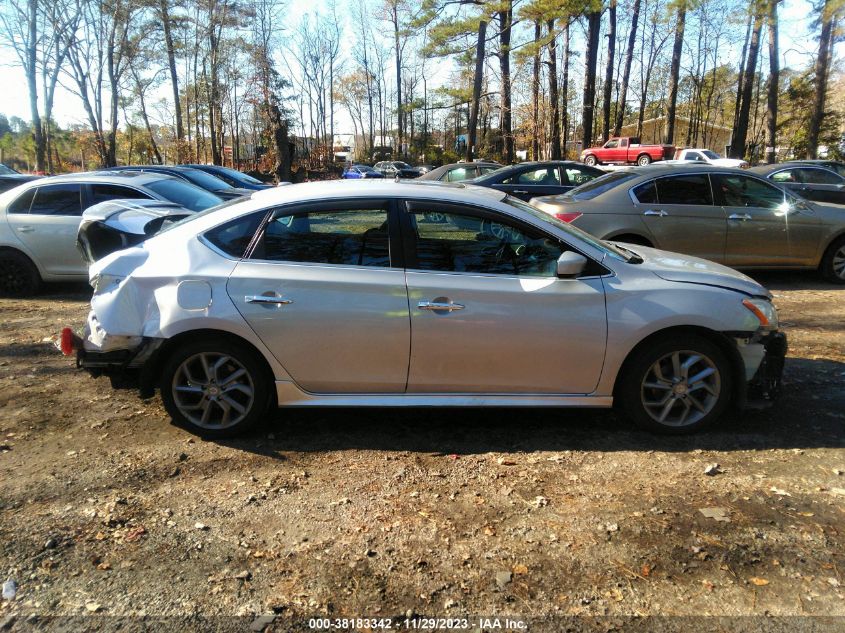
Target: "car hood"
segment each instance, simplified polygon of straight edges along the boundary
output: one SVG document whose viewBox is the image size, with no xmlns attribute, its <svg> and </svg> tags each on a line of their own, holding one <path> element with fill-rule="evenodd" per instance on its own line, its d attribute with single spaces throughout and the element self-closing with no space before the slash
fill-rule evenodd
<svg viewBox="0 0 845 633">
<path fill-rule="evenodd" d="M 625 248 L 638 254 L 644 260 L 640 265 L 662 279 L 673 282 L 698 284 L 723 288 L 736 291 L 751 296 L 763 296 L 771 298 L 769 291 L 753 279 L 729 267 L 707 260 L 687 255 L 636 245 L 622 244 Z"/>
</svg>

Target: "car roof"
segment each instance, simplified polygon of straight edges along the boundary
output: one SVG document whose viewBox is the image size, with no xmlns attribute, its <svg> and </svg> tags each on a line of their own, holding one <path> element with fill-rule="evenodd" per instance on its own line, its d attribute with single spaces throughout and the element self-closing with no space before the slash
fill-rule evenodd
<svg viewBox="0 0 845 633">
<path fill-rule="evenodd" d="M 761 165 L 751 168 L 751 171 L 760 174 L 769 174 L 778 171 L 789 169 L 815 169 L 837 173 L 828 166 L 834 161 L 789 161 L 780 163 Z"/>
<path fill-rule="evenodd" d="M 93 171 L 64 174 L 40 178 L 31 182 L 40 186 L 53 183 L 74 182 L 112 184 L 129 184 L 142 186 L 148 183 L 172 177 L 159 173 L 132 171 L 116 171 L 105 170 L 101 171 Z"/>
</svg>

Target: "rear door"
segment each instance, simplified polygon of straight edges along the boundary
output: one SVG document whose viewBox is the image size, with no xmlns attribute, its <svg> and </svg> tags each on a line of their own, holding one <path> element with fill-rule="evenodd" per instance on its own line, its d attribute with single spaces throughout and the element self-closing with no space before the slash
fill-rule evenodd
<svg viewBox="0 0 845 633">
<path fill-rule="evenodd" d="M 646 227 L 653 236 L 655 245 L 662 249 L 696 256 L 718 262 L 724 262 L 726 231 L 724 210 L 714 203 L 710 180 L 707 173 L 693 173 L 661 177 L 632 189 L 636 202 L 635 206 L 641 214 Z"/>
<path fill-rule="evenodd" d="M 601 278 L 561 279 L 556 276 L 556 260 L 568 246 L 534 228 L 521 225 L 509 217 L 469 206 L 410 200 L 403 228 L 409 244 L 407 282 L 412 334 L 408 393 L 520 394 L 591 394 L 601 375 L 607 330 L 604 294 Z"/>
<path fill-rule="evenodd" d="M 78 183 L 55 183 L 38 187 L 26 214 L 22 208 L 7 214 L 8 221 L 15 234 L 38 261 L 45 272 L 54 275 L 86 275 L 87 267 L 76 247 L 76 237 L 82 212 L 82 185 Z"/>
<path fill-rule="evenodd" d="M 559 167 L 555 165 L 542 167 L 532 167 L 521 169 L 507 178 L 501 183 L 494 184 L 493 188 L 503 191 L 522 200 L 527 201 L 536 196 L 553 195 L 564 193 L 570 188 L 562 186 Z"/>
<path fill-rule="evenodd" d="M 391 201 L 348 200 L 309 204 L 277 210 L 262 230 L 251 253 L 237 265 L 226 286 L 229 296 L 247 322 L 303 391 L 318 393 L 402 393 L 406 386 L 410 345 L 410 329 L 404 269 L 396 248 L 398 232 Z"/>
<path fill-rule="evenodd" d="M 845 204 L 845 179 L 830 170 L 818 168 L 798 168 L 801 184 L 797 191 L 800 195 L 810 200 L 821 202 L 839 204 Z"/>
</svg>

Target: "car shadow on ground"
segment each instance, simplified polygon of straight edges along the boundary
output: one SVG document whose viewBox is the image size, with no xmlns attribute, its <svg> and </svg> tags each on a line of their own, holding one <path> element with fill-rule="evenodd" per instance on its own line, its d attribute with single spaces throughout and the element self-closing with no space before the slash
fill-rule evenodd
<svg viewBox="0 0 845 633">
<path fill-rule="evenodd" d="M 266 456 L 280 456 L 282 452 L 314 452 L 348 450 L 406 451 L 439 455 L 468 455 L 492 452 L 581 451 L 644 451 L 685 452 L 697 449 L 719 451 L 845 447 L 845 363 L 806 359 L 788 359 L 784 392 L 774 407 L 730 413 L 717 425 L 705 432 L 682 436 L 663 436 L 640 431 L 614 412 L 605 410 L 498 408 L 394 408 L 282 409 L 270 415 L 261 430 L 245 437 L 219 442 L 229 447 Z"/>
<path fill-rule="evenodd" d="M 775 293 L 782 290 L 811 290 L 828 291 L 845 290 L 845 284 L 834 284 L 823 279 L 817 271 L 774 271 L 770 270 L 764 271 L 742 271 L 756 281 Z"/>
</svg>

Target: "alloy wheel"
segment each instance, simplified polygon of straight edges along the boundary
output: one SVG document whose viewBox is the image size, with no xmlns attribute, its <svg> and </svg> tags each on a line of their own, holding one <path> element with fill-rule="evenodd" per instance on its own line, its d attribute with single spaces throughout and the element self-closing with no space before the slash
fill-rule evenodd
<svg viewBox="0 0 845 633">
<path fill-rule="evenodd" d="M 832 262 L 832 268 L 835 276 L 841 279 L 845 279 L 845 243 L 840 248 L 833 253 Z"/>
<path fill-rule="evenodd" d="M 686 350 L 671 352 L 658 359 L 648 370 L 641 384 L 641 401 L 645 410 L 652 419 L 661 425 L 675 427 L 682 427 L 694 424 L 711 412 L 718 402 L 721 390 L 721 376 L 715 363 L 705 355 L 697 351 Z"/>
<path fill-rule="evenodd" d="M 171 387 L 174 404 L 186 419 L 200 428 L 221 430 L 236 425 L 248 415 L 254 404 L 255 398 L 255 386 L 249 372 L 240 361 L 228 354 L 209 352 L 202 352 L 190 356 L 181 363 L 174 374 Z"/>
</svg>

